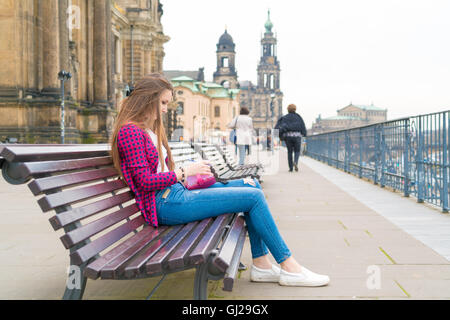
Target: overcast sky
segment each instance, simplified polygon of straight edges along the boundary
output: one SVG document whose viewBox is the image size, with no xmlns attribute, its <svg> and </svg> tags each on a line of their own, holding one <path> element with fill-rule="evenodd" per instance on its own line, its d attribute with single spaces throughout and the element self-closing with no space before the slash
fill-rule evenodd
<svg viewBox="0 0 450 320">
<path fill-rule="evenodd" d="M 206 81 L 212 81 L 212 75 L 216 68 L 216 45 L 226 26 L 236 45 L 236 66 L 239 81 L 250 80 L 256 84 L 257 68 L 260 55 L 260 42 L 269 7 L 271 11 L 271 18 L 278 41 L 278 56 L 281 66 L 281 89 L 284 94 L 283 113 L 289 103 L 295 103 L 308 128 L 319 114 L 325 117 L 336 115 L 336 110 L 350 104 L 369 104 L 388 109 L 388 119 L 450 109 L 450 0 L 279 0 L 275 1 L 263 0 L 161 0 L 164 11 L 162 19 L 164 31 L 171 39 L 165 46 L 164 70 L 195 70 L 204 66 Z"/>
</svg>

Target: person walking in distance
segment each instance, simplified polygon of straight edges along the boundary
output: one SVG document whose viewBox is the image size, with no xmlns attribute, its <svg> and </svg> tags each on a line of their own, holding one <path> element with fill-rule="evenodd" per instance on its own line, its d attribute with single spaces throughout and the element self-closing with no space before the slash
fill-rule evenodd
<svg viewBox="0 0 450 320">
<path fill-rule="evenodd" d="M 241 107 L 240 114 L 231 121 L 227 126 L 229 128 L 236 128 L 236 144 L 239 150 L 239 164 L 244 166 L 246 154 L 246 149 L 249 148 L 252 142 L 252 137 L 253 127 L 252 118 L 248 114 L 250 113 L 248 108 L 244 107 Z"/>
<path fill-rule="evenodd" d="M 301 138 L 307 136 L 306 128 L 304 122 L 302 118 L 296 111 L 296 107 L 293 103 L 287 106 L 288 114 L 280 118 L 274 128 L 279 130 L 280 139 L 284 140 L 286 144 L 288 157 L 289 172 L 293 172 L 293 169 L 298 172 L 298 160 L 300 155 L 301 143 Z"/>
</svg>

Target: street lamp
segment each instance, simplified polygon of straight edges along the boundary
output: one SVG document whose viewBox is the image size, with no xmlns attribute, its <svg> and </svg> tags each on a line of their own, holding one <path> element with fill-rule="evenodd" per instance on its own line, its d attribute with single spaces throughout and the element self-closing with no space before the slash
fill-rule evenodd
<svg viewBox="0 0 450 320">
<path fill-rule="evenodd" d="M 61 82 L 61 144 L 65 144 L 65 94 L 64 85 L 65 81 L 69 80 L 72 76 L 70 72 L 67 72 L 63 70 L 58 73 L 58 78 Z"/>
</svg>

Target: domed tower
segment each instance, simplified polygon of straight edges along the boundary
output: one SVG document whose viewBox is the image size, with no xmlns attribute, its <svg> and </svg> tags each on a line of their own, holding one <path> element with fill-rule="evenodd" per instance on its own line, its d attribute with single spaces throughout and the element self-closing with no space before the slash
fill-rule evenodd
<svg viewBox="0 0 450 320">
<path fill-rule="evenodd" d="M 219 41 L 217 44 L 217 68 L 213 75 L 213 81 L 218 84 L 231 88 L 238 88 L 237 73 L 235 67 L 235 45 L 231 36 L 227 33 L 226 29 L 224 33 L 219 39 Z"/>
</svg>

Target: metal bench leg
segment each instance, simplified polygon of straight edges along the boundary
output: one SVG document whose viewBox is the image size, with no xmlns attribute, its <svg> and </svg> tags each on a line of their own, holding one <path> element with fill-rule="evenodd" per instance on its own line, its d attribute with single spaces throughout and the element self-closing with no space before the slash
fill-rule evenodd
<svg viewBox="0 0 450 320">
<path fill-rule="evenodd" d="M 208 273 L 208 263 L 204 263 L 198 266 L 195 274 L 194 285 L 194 300 L 206 300 L 207 298 Z"/>
</svg>

